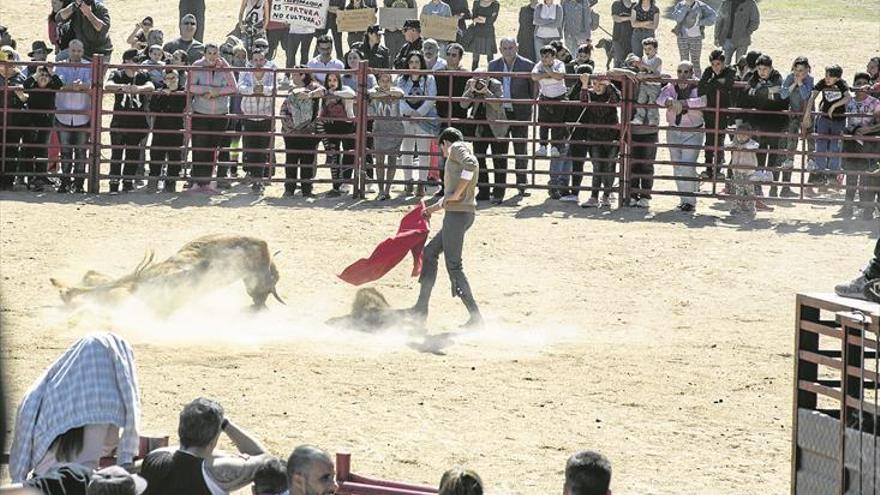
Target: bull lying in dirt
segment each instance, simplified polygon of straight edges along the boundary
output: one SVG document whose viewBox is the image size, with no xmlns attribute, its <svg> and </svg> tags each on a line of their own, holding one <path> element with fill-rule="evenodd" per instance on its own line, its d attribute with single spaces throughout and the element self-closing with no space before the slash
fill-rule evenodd
<svg viewBox="0 0 880 495">
<path fill-rule="evenodd" d="M 376 332 L 389 329 L 396 326 L 415 329 L 418 323 L 404 310 L 393 310 L 383 295 L 374 288 L 363 288 L 358 290 L 349 315 L 332 318 L 325 323 L 329 325 L 368 332 Z"/>
<path fill-rule="evenodd" d="M 132 295 L 142 300 L 160 315 L 167 316 L 205 292 L 226 286 L 239 280 L 243 281 L 247 292 L 253 301 L 253 307 L 257 309 L 264 308 L 269 294 L 284 304 L 276 291 L 279 274 L 265 241 L 257 238 L 234 235 L 212 235 L 196 239 L 186 244 L 174 255 L 162 262 L 154 262 L 154 253 L 148 253 L 132 273 L 116 279 L 94 271 L 87 272 L 78 286 L 68 286 L 55 279 L 50 279 L 53 285 L 58 288 L 63 301 L 68 304 L 74 304 L 83 300 L 104 304 L 118 303 Z"/>
</svg>

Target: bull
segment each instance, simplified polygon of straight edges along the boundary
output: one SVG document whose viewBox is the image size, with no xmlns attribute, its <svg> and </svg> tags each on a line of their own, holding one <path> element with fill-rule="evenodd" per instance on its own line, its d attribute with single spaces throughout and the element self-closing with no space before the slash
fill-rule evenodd
<svg viewBox="0 0 880 495">
<path fill-rule="evenodd" d="M 119 278 L 113 278 L 95 271 L 88 271 L 77 286 L 69 286 L 53 278 L 49 280 L 59 291 L 62 302 L 71 305 L 84 300 L 103 304 L 115 304 L 130 296 L 136 296 L 161 315 L 168 316 L 205 291 L 226 286 L 239 280 L 243 281 L 255 309 L 263 309 L 269 295 L 284 304 L 276 289 L 279 273 L 265 240 L 237 235 L 211 235 L 198 238 L 186 244 L 176 253 L 165 261 L 155 262 L 155 253 L 149 252 L 131 273 Z"/>
</svg>

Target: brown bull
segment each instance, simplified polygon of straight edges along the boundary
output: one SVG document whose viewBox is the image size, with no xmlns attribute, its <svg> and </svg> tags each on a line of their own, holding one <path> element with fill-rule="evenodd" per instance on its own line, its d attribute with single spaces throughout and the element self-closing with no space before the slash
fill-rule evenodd
<svg viewBox="0 0 880 495">
<path fill-rule="evenodd" d="M 133 272 L 117 279 L 92 271 L 87 272 L 79 285 L 70 287 L 54 279 L 50 279 L 53 285 L 59 289 L 62 300 L 66 303 L 71 304 L 83 298 L 99 303 L 110 304 L 119 302 L 126 297 L 133 295 L 144 301 L 160 314 L 168 315 L 185 305 L 188 301 L 208 291 L 242 280 L 255 308 L 263 308 L 269 295 L 273 295 L 279 302 L 284 303 L 275 290 L 279 274 L 266 242 L 257 238 L 233 235 L 212 235 L 199 238 L 186 244 L 174 255 L 162 262 L 154 262 L 154 253 L 147 254 Z"/>
</svg>

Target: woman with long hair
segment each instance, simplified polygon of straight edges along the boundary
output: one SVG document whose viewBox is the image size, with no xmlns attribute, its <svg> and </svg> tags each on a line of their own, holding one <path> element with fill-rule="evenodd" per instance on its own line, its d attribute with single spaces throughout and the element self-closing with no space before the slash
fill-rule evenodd
<svg viewBox="0 0 880 495">
<path fill-rule="evenodd" d="M 400 101 L 400 113 L 404 118 L 405 136 L 401 144 L 402 158 L 401 163 L 405 170 L 404 175 L 408 181 L 419 181 L 414 193 L 418 197 L 424 196 L 424 187 L 423 182 L 427 179 L 431 141 L 437 132 L 437 119 L 436 104 L 437 88 L 433 74 L 403 74 L 398 80 L 398 86 L 403 92 L 406 98 Z M 425 71 L 427 68 L 425 59 L 421 52 L 411 52 L 407 60 L 408 70 L 415 71 Z M 411 194 L 414 190 L 411 182 L 406 185 L 406 194 Z M 413 167 L 413 156 L 419 156 L 417 169 Z"/>
<path fill-rule="evenodd" d="M 317 118 L 320 106 L 320 99 L 324 94 L 324 88 L 314 80 L 310 73 L 302 72 L 295 72 L 290 75 L 291 88 L 280 109 L 281 121 L 286 153 L 285 174 L 286 179 L 284 197 L 292 197 L 296 190 L 297 184 L 296 180 L 301 180 L 302 196 L 308 198 L 313 197 L 311 180 L 315 175 L 316 149 L 320 139 L 314 136 Z M 296 69 L 307 69 L 303 64 Z"/>
<path fill-rule="evenodd" d="M 354 155 L 342 153 L 354 151 L 355 143 L 353 138 L 343 136 L 353 136 L 355 131 L 354 118 L 354 102 L 355 92 L 350 88 L 343 85 L 341 77 L 338 73 L 327 73 L 325 80 L 325 92 L 319 115 L 318 126 L 318 133 L 326 135 L 323 139 L 323 143 L 326 154 L 326 163 L 331 167 L 332 189 L 327 193 L 328 197 L 340 197 L 344 169 L 353 167 Z"/>
</svg>

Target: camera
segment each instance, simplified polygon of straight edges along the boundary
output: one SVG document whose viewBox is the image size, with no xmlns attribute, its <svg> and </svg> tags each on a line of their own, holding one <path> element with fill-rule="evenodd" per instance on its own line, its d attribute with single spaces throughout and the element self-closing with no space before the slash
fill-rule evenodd
<svg viewBox="0 0 880 495">
<path fill-rule="evenodd" d="M 475 85 L 474 83 L 475 90 L 479 91 L 483 91 L 488 87 L 488 83 L 485 79 L 479 78 L 475 80 Z"/>
</svg>

